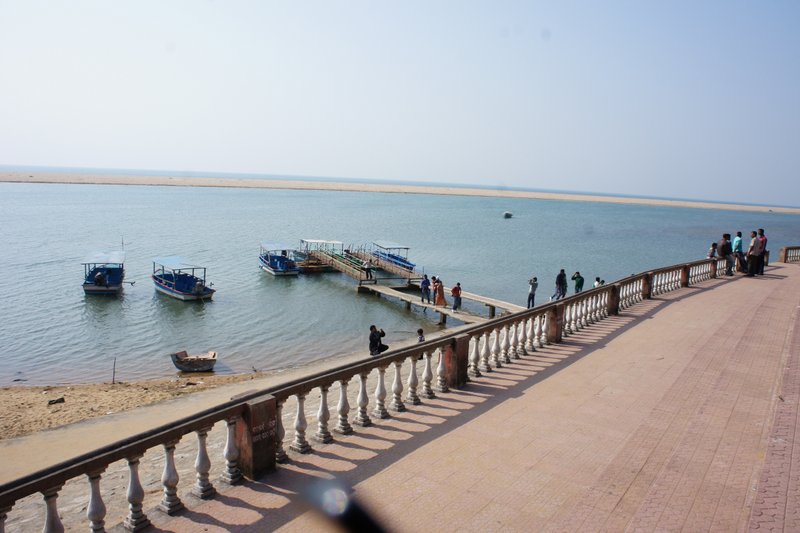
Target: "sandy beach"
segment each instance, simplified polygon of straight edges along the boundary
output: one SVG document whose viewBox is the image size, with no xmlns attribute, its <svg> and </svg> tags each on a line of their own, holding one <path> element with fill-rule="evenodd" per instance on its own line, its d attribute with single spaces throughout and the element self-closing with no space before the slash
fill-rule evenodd
<svg viewBox="0 0 800 533">
<path fill-rule="evenodd" d="M 563 201 L 573 201 L 639 205 L 729 210 L 751 212 L 772 212 L 790 214 L 800 214 L 800 208 L 764 206 L 646 198 L 633 198 L 613 196 L 472 188 L 462 187 L 402 185 L 319 181 L 216 178 L 198 178 L 159 176 L 113 175 L 35 172 L 0 172 L 0 182 L 77 184 L 158 186 L 249 188 L 340 191 L 355 192 L 472 196 Z"/>
</svg>

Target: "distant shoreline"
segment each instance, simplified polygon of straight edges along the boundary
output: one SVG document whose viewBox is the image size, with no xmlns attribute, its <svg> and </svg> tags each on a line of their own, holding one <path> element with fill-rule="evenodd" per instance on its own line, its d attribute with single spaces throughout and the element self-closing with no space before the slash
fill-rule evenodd
<svg viewBox="0 0 800 533">
<path fill-rule="evenodd" d="M 467 196 L 585 202 L 727 210 L 746 212 L 768 212 L 799 215 L 800 208 L 747 205 L 732 203 L 717 203 L 697 201 L 623 197 L 617 196 L 486 189 L 461 187 L 405 185 L 297 180 L 248 179 L 121 175 L 106 175 L 82 173 L 28 172 L 0 172 L 0 182 L 25 183 L 112 185 L 242 188 L 335 191 Z"/>
</svg>

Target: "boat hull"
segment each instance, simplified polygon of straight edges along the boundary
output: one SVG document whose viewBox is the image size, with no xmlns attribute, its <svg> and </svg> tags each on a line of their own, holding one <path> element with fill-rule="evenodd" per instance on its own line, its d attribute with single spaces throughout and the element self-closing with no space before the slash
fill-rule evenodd
<svg viewBox="0 0 800 533">
<path fill-rule="evenodd" d="M 83 283 L 83 289 L 85 294 L 98 295 L 118 295 L 122 291 L 123 285 L 121 284 L 117 285 L 99 286 L 93 283 Z"/>
<path fill-rule="evenodd" d="M 266 266 L 263 263 L 259 265 L 262 270 L 271 274 L 275 276 L 295 276 L 300 273 L 300 269 L 288 270 L 276 270 Z"/>
<path fill-rule="evenodd" d="M 210 352 L 205 356 L 187 356 L 185 352 L 179 352 L 170 354 L 172 361 L 176 368 L 184 372 L 208 372 L 212 371 L 216 363 L 216 352 Z"/>
<path fill-rule="evenodd" d="M 188 292 L 178 290 L 174 288 L 171 283 L 165 282 L 157 277 L 152 277 L 156 291 L 171 297 L 184 301 L 207 300 L 211 300 L 215 291 L 215 289 L 204 287 L 202 293 Z"/>
</svg>

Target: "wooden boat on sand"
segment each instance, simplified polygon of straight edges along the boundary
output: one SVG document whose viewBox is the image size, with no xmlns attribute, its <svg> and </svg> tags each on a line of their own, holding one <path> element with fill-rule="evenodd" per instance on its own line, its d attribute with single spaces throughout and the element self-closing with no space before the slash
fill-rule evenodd
<svg viewBox="0 0 800 533">
<path fill-rule="evenodd" d="M 186 372 L 207 372 L 212 371 L 217 359 L 217 352 L 210 351 L 202 355 L 190 355 L 185 351 L 182 351 L 170 354 L 173 364 L 180 370 Z"/>
</svg>

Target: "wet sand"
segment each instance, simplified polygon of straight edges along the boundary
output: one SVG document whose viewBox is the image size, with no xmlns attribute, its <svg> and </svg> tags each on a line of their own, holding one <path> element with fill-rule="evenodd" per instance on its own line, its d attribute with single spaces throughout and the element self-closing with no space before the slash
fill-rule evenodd
<svg viewBox="0 0 800 533">
<path fill-rule="evenodd" d="M 730 210 L 752 212 L 771 212 L 791 214 L 800 214 L 800 208 L 764 206 L 677 200 L 620 197 L 608 195 L 573 194 L 441 186 L 428 186 L 335 182 L 322 181 L 179 177 L 159 176 L 110 175 L 70 173 L 26 172 L 0 172 L 0 182 L 78 184 L 205 187 L 251 188 L 337 191 L 469 196 L 567 201 L 599 202 L 604 203 Z"/>
</svg>

